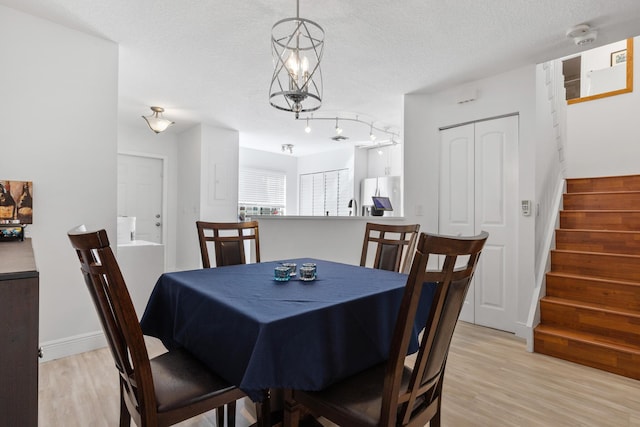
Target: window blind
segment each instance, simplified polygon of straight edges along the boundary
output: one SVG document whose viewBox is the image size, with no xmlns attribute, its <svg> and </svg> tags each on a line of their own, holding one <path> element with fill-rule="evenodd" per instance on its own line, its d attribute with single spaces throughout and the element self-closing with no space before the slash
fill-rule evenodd
<svg viewBox="0 0 640 427">
<path fill-rule="evenodd" d="M 349 169 L 342 169 L 338 170 L 326 171 L 300 175 L 299 215 L 323 216 L 327 214 L 331 216 L 347 216 L 349 211 L 348 207 L 348 203 L 353 194 L 353 186 L 349 174 Z"/>
<path fill-rule="evenodd" d="M 286 173 L 279 171 L 273 171 L 249 168 L 240 168 L 239 173 L 239 204 L 248 205 L 259 205 L 284 208 L 286 204 Z"/>
</svg>

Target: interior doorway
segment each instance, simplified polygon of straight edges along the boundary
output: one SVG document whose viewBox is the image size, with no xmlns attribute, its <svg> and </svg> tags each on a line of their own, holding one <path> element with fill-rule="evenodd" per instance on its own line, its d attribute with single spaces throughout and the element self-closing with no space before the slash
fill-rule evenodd
<svg viewBox="0 0 640 427">
<path fill-rule="evenodd" d="M 166 209 L 164 199 L 164 172 L 165 162 L 163 158 L 143 155 L 120 153 L 118 157 L 118 204 L 117 208 L 118 216 L 135 217 L 135 239 L 156 243 L 162 243 L 166 240 L 164 223 Z"/>
</svg>

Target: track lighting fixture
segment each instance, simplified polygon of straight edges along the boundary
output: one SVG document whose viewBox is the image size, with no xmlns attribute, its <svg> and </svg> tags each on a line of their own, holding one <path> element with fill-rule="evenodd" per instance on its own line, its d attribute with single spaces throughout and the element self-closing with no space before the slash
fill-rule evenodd
<svg viewBox="0 0 640 427">
<path fill-rule="evenodd" d="M 397 144 L 400 137 L 398 132 L 391 130 L 390 126 L 380 127 L 375 127 L 374 122 L 370 122 L 362 120 L 356 115 L 355 118 L 349 117 L 331 116 L 333 117 L 318 117 L 311 114 L 310 116 L 298 119 L 302 120 L 306 120 L 305 132 L 310 133 L 311 131 L 310 122 L 316 120 L 330 120 L 335 121 L 335 135 L 331 137 L 332 140 L 337 141 L 342 141 L 349 138 L 342 135 L 343 130 L 340 126 L 340 121 L 354 122 L 363 124 L 369 127 L 369 133 L 368 133 L 370 141 L 380 143 L 379 138 L 382 137 L 385 144 L 388 142 L 392 144 Z"/>
</svg>

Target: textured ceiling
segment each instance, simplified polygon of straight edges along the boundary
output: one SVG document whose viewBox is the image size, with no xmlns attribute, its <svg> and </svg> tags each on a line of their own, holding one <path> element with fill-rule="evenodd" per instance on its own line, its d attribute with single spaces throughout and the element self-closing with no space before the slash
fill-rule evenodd
<svg viewBox="0 0 640 427">
<path fill-rule="evenodd" d="M 323 63 L 324 101 L 316 116 L 356 116 L 377 126 L 402 131 L 402 96 L 407 93 L 434 91 L 508 70 L 576 53 L 580 50 L 565 35 L 567 28 L 586 22 L 598 30 L 597 46 L 640 34 L 640 0 L 332 0 L 300 0 L 300 16 L 315 21 L 324 28 L 326 35 Z M 329 141 L 335 122 L 316 122 L 310 135 L 303 133 L 304 123 L 294 121 L 293 114 L 276 110 L 268 104 L 268 89 L 272 71 L 270 44 L 271 27 L 279 19 L 295 16 L 295 0 L 0 0 L 0 4 L 117 42 L 120 46 L 119 117 L 122 123 L 145 127 L 140 115 L 150 113 L 149 106 L 158 104 L 166 109 L 165 115 L 177 123 L 167 132 L 181 132 L 199 122 L 239 130 L 241 145 L 278 152 L 282 143 L 292 143 L 299 155 L 315 150 L 339 147 L 339 143 Z M 368 139 L 369 127 L 344 124 L 345 134 L 351 136 L 351 142 Z"/>
</svg>

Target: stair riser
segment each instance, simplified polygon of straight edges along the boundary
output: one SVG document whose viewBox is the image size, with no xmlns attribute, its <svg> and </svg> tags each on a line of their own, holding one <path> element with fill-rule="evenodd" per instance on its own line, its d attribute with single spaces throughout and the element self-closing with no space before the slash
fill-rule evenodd
<svg viewBox="0 0 640 427">
<path fill-rule="evenodd" d="M 619 340 L 622 344 L 629 345 L 640 346 L 640 318 L 626 315 L 596 310 L 580 307 L 569 306 L 562 304 L 558 304 L 551 301 L 542 300 L 540 305 L 541 313 L 541 321 L 544 325 L 566 328 L 573 331 L 590 333 L 612 338 Z"/>
<path fill-rule="evenodd" d="M 555 276 L 549 273 L 546 277 L 546 295 L 580 302 L 591 303 L 598 303 L 610 307 L 616 307 L 629 310 L 640 310 L 640 285 L 623 284 L 609 281 L 605 282 L 596 280 L 582 279 L 577 279 Z"/>
<path fill-rule="evenodd" d="M 633 281 L 640 282 L 640 258 L 629 255 L 616 255 L 552 251 L 551 258 L 551 270 L 556 272 L 595 277 Z"/>
<path fill-rule="evenodd" d="M 596 343 L 589 343 L 542 333 L 534 332 L 534 351 L 540 353 L 621 375 L 636 379 L 640 379 L 640 356 L 636 353 L 626 352 L 601 346 Z"/>
<path fill-rule="evenodd" d="M 640 231 L 640 212 L 608 212 L 586 211 L 560 211 L 560 228 L 569 229 L 606 230 L 631 231 Z"/>
<path fill-rule="evenodd" d="M 612 193 L 595 193 L 565 194 L 563 198 L 563 209 L 568 210 L 640 210 L 640 192 L 625 192 L 620 194 Z"/>
<path fill-rule="evenodd" d="M 618 191 L 640 191 L 640 175 L 632 175 L 628 176 L 622 176 L 594 178 L 567 179 L 567 192 L 571 193 L 582 192 L 595 192 Z"/>
<path fill-rule="evenodd" d="M 556 249 L 592 252 L 640 255 L 640 232 L 634 233 L 622 232 L 586 231 L 556 230 Z"/>
</svg>

